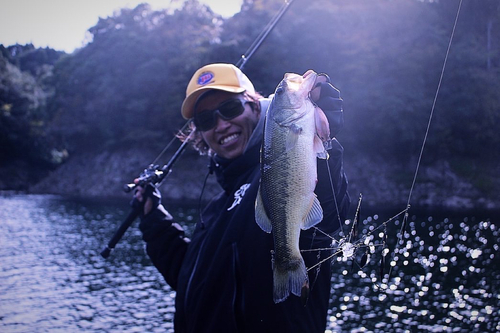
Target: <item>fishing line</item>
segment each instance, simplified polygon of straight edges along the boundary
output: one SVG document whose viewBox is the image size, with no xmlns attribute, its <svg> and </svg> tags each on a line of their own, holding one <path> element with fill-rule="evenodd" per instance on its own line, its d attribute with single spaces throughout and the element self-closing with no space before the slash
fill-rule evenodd
<svg viewBox="0 0 500 333">
<path fill-rule="evenodd" d="M 407 222 L 408 216 L 408 211 L 413 191 L 416 181 L 425 147 L 433 117 L 434 112 L 436 103 L 440 90 L 449 54 L 454 36 L 463 0 L 460 0 L 458 7 L 457 12 L 447 48 L 441 72 L 437 87 L 428 121 L 426 130 L 421 148 L 414 175 L 413 180 L 411 185 L 407 202 L 407 210 L 403 218 L 402 226 L 398 235 L 398 240 L 397 244 L 402 243 L 402 239 Z M 392 265 L 389 271 L 389 278 L 391 275 Z M 395 253 L 397 249 L 397 245 L 394 252 Z"/>
<path fill-rule="evenodd" d="M 311 285 L 311 289 L 312 289 L 319 274 L 320 268 L 322 263 L 328 260 L 333 257 L 336 253 L 327 257 L 326 259 L 321 260 L 321 251 L 327 250 L 331 251 L 332 249 L 331 247 L 327 249 L 312 249 L 313 243 L 315 238 L 318 231 L 323 234 L 335 241 L 336 241 L 333 235 L 327 234 L 315 226 L 313 234 L 311 241 L 310 250 L 301 250 L 301 252 L 306 252 L 317 251 L 318 253 L 317 257 L 318 261 L 317 263 L 307 269 L 307 272 L 316 267 L 317 267 L 316 271 L 316 275 Z M 328 157 L 325 161 L 327 169 L 327 173 L 329 177 L 330 186 L 332 191 L 336 212 L 342 234 L 346 235 L 345 234 L 343 228 L 343 224 L 341 220 L 338 205 L 332 177 L 330 167 L 328 161 Z"/>
<path fill-rule="evenodd" d="M 177 138 L 177 136 L 174 136 L 167 144 L 159 154 L 153 161 L 151 164 L 156 164 L 156 163 L 170 147 Z M 192 120 L 188 120 L 179 131 L 181 133 L 185 130 L 191 121 Z"/>
<path fill-rule="evenodd" d="M 387 235 L 386 228 L 388 223 L 403 215 L 402 225 L 398 235 L 398 241 L 394 250 L 388 274 L 388 279 L 390 279 L 394 262 L 395 253 L 398 251 L 398 246 L 402 241 L 402 239 L 409 214 L 408 213 L 410 206 L 411 199 L 421 163 L 434 113 L 435 107 L 440 90 L 453 39 L 454 37 L 463 0 L 460 0 L 449 41 L 439 79 L 424 137 L 418 159 L 407 202 L 406 208 L 400 212 L 379 225 L 372 230 L 367 232 L 361 240 L 361 238 L 353 242 L 341 242 L 346 238 L 346 234 L 343 229 L 343 223 L 340 224 L 342 229 L 343 236 L 340 240 L 336 240 L 334 236 L 330 235 L 315 227 L 315 230 L 332 239 L 332 242 L 340 243 L 332 254 L 307 269 L 309 271 L 319 266 L 325 262 L 344 252 L 344 246 L 349 246 L 352 251 L 352 255 L 344 257 L 347 259 L 351 258 L 355 263 L 355 251 L 364 245 L 367 247 L 374 246 L 382 246 L 387 249 L 386 239 Z M 383 244 L 365 244 L 365 240 L 381 228 L 384 228 Z M 337 211 L 338 218 L 340 223 L 339 212 L 333 184 L 328 163 L 327 163 L 329 178 L 330 176 L 330 183 Z M 382 253 L 383 258 L 381 259 L 380 276 L 383 281 L 383 267 L 387 253 Z M 332 247 L 319 249 L 300 250 L 301 252 L 322 251 L 332 251 Z M 360 199 L 353 224 L 352 228 L 354 229 L 359 210 L 359 206 L 362 197 L 360 193 Z"/>
<path fill-rule="evenodd" d="M 352 244 L 356 249 L 361 248 L 363 243 L 364 243 L 366 238 L 371 237 L 374 233 L 382 228 L 385 228 L 387 224 L 391 222 L 400 216 L 407 213 L 407 209 L 404 209 L 395 215 L 385 221 L 378 226 L 367 232 L 365 236 L 361 239 L 359 239 Z M 323 263 L 332 258 L 336 255 L 342 253 L 342 249 L 339 245 L 335 252 L 326 258 L 312 266 L 306 269 L 308 271 Z M 320 229 L 315 227 L 317 231 L 328 237 L 333 241 L 341 243 L 342 240 L 337 240 L 331 235 L 325 232 Z M 320 250 L 323 251 L 331 251 L 332 247 L 327 248 L 313 249 L 305 250 L 301 250 L 301 252 L 308 252 Z M 382 245 L 372 244 L 374 246 L 380 246 Z M 365 246 L 371 246 L 370 245 Z"/>
<path fill-rule="evenodd" d="M 336 212 L 337 214 L 337 218 L 341 227 L 343 235 L 344 234 L 345 236 L 345 234 L 342 221 L 341 221 L 339 209 L 338 205 L 335 191 L 332 177 L 330 167 L 328 161 L 328 157 L 325 161 L 327 167 L 327 171 L 329 178 L 331 188 L 335 205 Z"/>
<path fill-rule="evenodd" d="M 244 66 L 248 60 L 256 51 L 260 46 L 264 40 L 276 25 L 289 7 L 294 0 L 286 0 L 278 12 L 271 20 L 262 31 L 259 35 L 254 41 L 246 52 L 241 57 L 236 66 L 242 70 Z"/>
<path fill-rule="evenodd" d="M 423 141 L 416 168 L 414 176 L 408 197 L 407 206 L 409 206 L 412 194 L 421 162 L 425 146 L 428 136 L 435 108 L 436 103 L 440 90 L 441 85 L 449 54 L 449 53 L 457 24 L 462 3 L 463 0 L 461 0 L 458 8 L 454 24 L 447 49 L 438 84 L 431 110 L 427 126 Z"/>
</svg>

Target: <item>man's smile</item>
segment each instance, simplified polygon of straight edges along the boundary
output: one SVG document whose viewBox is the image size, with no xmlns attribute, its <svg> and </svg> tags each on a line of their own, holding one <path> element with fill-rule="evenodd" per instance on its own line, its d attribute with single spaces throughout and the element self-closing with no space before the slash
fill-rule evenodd
<svg viewBox="0 0 500 333">
<path fill-rule="evenodd" d="M 237 139 L 241 134 L 242 133 L 234 133 L 220 139 L 219 142 L 220 145 L 223 145 Z"/>
</svg>

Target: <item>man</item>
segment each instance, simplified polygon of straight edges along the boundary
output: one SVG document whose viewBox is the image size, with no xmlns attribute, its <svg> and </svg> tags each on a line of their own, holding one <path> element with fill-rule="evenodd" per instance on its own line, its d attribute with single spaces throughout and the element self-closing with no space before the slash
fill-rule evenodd
<svg viewBox="0 0 500 333">
<path fill-rule="evenodd" d="M 275 304 L 273 300 L 272 252 L 273 236 L 262 231 L 255 221 L 255 201 L 260 179 L 260 154 L 264 113 L 270 101 L 257 94 L 250 80 L 235 66 L 228 64 L 210 64 L 199 69 L 189 82 L 181 111 L 184 118 L 194 120 L 192 144 L 200 153 L 209 155 L 212 169 L 223 190 L 204 210 L 191 239 L 186 239 L 182 229 L 160 203 L 159 192 L 151 186 L 137 191 L 135 203 L 144 205 L 140 226 L 149 257 L 176 293 L 174 328 L 176 332 L 325 332 L 330 290 L 331 269 L 329 260 L 309 271 L 310 293 L 305 305 L 299 297 L 292 295 L 282 302 Z M 328 249 L 332 240 L 324 234 L 331 234 L 338 230 L 350 203 L 342 162 L 343 147 L 334 138 L 329 160 L 318 160 L 318 183 L 315 190 L 324 212 L 323 221 L 316 226 L 323 232 L 317 232 L 312 228 L 301 233 L 300 249 Z M 311 99 L 326 113 L 333 135 L 341 128 L 343 118 L 339 93 L 328 81 L 327 76 L 321 76 L 316 87 L 311 93 Z M 321 262 L 331 251 L 317 251 L 302 252 L 307 267 L 311 267 Z"/>
</svg>

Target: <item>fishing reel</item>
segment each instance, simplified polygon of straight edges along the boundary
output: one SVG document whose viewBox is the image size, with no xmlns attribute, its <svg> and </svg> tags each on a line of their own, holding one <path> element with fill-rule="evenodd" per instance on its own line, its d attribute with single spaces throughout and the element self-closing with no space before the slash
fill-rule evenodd
<svg viewBox="0 0 500 333">
<path fill-rule="evenodd" d="M 123 189 L 127 194 L 133 190 L 138 186 L 145 186 L 149 183 L 157 184 L 161 182 L 165 177 L 168 172 L 166 173 L 165 167 L 161 168 L 160 169 L 159 165 L 150 164 L 138 177 L 134 179 L 133 183 L 125 184 Z"/>
</svg>

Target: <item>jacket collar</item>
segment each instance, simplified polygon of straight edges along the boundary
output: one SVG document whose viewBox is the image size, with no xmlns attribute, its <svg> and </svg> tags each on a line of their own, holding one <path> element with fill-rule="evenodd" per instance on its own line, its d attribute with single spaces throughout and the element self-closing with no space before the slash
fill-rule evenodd
<svg viewBox="0 0 500 333">
<path fill-rule="evenodd" d="M 239 180 L 242 176 L 247 174 L 251 170 L 252 170 L 259 164 L 260 156 L 260 142 L 255 144 L 251 147 L 248 147 L 242 155 L 234 159 L 230 160 L 215 156 L 211 159 L 211 166 L 215 172 L 219 184 L 227 194 L 231 193 L 235 187 L 239 185 Z"/>
</svg>

